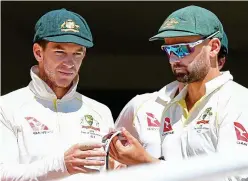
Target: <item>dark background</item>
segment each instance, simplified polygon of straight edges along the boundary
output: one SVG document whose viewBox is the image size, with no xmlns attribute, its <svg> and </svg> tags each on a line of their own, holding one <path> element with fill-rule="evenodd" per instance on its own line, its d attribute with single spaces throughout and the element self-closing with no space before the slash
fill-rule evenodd
<svg viewBox="0 0 248 181">
<path fill-rule="evenodd" d="M 115 119 L 123 107 L 131 98 L 138 94 L 156 91 L 173 80 L 173 78 L 168 61 L 164 53 L 160 49 L 161 41 L 149 42 L 148 39 L 155 34 L 168 15 L 178 9 L 193 4 L 206 8 L 214 12 L 222 22 L 229 41 L 229 58 L 223 70 L 230 70 L 234 77 L 234 80 L 248 88 L 247 71 L 247 63 L 248 23 L 247 19 L 248 15 L 248 2 L 217 2 L 213 1 L 207 2 L 160 2 L 162 1 L 154 2 L 110 2 L 78 2 L 55 1 L 53 2 L 35 2 L 1 1 L 1 74 L 2 82 L 1 91 L 2 95 L 22 87 L 27 86 L 30 80 L 29 70 L 32 65 L 36 64 L 32 51 L 32 41 L 34 33 L 34 26 L 39 17 L 50 10 L 64 8 L 71 10 L 80 14 L 84 17 L 89 25 L 93 35 L 95 46 L 88 50 L 87 54 L 80 72 L 80 82 L 78 87 L 78 91 L 83 94 L 99 101 L 109 106 Z"/>
</svg>

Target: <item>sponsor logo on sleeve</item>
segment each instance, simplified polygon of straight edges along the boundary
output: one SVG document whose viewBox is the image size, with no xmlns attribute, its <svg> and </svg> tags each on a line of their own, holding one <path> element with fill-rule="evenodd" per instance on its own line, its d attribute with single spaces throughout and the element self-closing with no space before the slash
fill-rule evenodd
<svg viewBox="0 0 248 181">
<path fill-rule="evenodd" d="M 237 139 L 237 143 L 243 145 L 247 146 L 248 144 L 248 133 L 246 129 L 245 129 L 243 125 L 238 122 L 234 122 L 234 126 L 236 134 Z"/>
</svg>

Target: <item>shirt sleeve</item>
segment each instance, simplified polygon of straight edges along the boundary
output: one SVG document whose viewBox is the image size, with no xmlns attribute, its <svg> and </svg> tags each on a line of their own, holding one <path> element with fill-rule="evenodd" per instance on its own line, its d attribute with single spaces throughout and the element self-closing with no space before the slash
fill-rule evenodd
<svg viewBox="0 0 248 181">
<path fill-rule="evenodd" d="M 34 180 L 43 180 L 43 181 L 61 178 L 64 177 L 69 176 L 69 173 L 68 173 L 64 163 L 64 153 L 59 153 L 56 155 L 51 155 L 47 156 L 42 159 L 33 162 L 29 164 L 20 164 L 19 160 L 18 141 L 17 136 L 18 132 L 18 128 L 15 128 L 7 118 L 3 110 L 0 104 L 0 179 L 1 181 Z"/>
<path fill-rule="evenodd" d="M 227 153 L 243 155 L 245 157 L 247 157 L 248 149 L 248 115 L 247 111 L 239 111 L 238 115 L 235 111 L 230 110 L 224 117 L 222 121 L 219 126 L 218 135 L 217 152 L 225 154 Z M 241 175 L 232 178 L 228 178 L 234 181 L 240 181 L 244 179 L 248 179 L 248 174 L 242 175 L 244 174 L 239 174 Z"/>
<path fill-rule="evenodd" d="M 135 126 L 134 121 L 136 114 L 137 108 L 136 104 L 138 97 L 137 95 L 136 97 L 135 97 L 127 103 L 119 115 L 115 123 L 115 128 L 118 129 L 122 127 L 123 127 L 128 131 L 137 139 L 139 139 L 139 135 L 137 130 L 138 124 L 136 124 Z"/>
<path fill-rule="evenodd" d="M 107 121 L 108 119 L 109 126 L 110 128 L 114 128 L 114 120 L 111 112 L 109 108 L 107 108 L 106 115 Z"/>
</svg>

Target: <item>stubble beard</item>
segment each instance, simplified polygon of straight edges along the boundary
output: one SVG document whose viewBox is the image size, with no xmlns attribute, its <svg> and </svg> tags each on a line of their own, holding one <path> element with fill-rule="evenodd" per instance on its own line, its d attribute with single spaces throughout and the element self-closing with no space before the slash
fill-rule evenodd
<svg viewBox="0 0 248 181">
<path fill-rule="evenodd" d="M 205 59 L 199 59 L 188 66 L 186 73 L 178 73 L 173 70 L 174 75 L 175 75 L 177 80 L 180 82 L 189 84 L 190 83 L 200 81 L 204 79 L 208 73 L 210 68 L 208 64 L 203 60 Z"/>
</svg>

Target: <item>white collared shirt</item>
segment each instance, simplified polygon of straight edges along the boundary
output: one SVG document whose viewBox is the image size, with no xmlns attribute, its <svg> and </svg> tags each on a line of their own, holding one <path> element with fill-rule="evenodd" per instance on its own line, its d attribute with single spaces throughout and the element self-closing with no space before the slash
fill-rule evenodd
<svg viewBox="0 0 248 181">
<path fill-rule="evenodd" d="M 28 86 L 0 97 L 0 180 L 45 180 L 62 179 L 68 175 L 64 162 L 64 152 L 73 145 L 79 143 L 93 142 L 102 143 L 102 137 L 108 133 L 110 128 L 114 127 L 113 119 L 110 111 L 108 107 L 94 100 L 80 94 L 76 90 L 78 79 L 74 81 L 72 86 L 65 96 L 61 99 L 57 99 L 54 93 L 47 84 L 38 77 L 37 66 L 31 67 L 31 76 L 32 80 Z"/>
<path fill-rule="evenodd" d="M 187 159 L 194 156 L 217 153 L 233 152 L 241 150 L 248 150 L 248 89 L 234 82 L 232 75 L 228 72 L 224 72 L 219 76 L 212 80 L 206 83 L 206 94 L 197 102 L 195 104 L 189 113 L 184 99 L 187 93 L 187 86 L 171 101 L 163 111 L 163 115 L 161 121 L 161 127 L 160 131 L 162 144 L 162 154 L 165 158 L 165 160 L 170 160 Z M 228 178 L 234 181 L 235 180 L 240 180 L 247 177 L 238 176 L 240 177 Z"/>
</svg>

